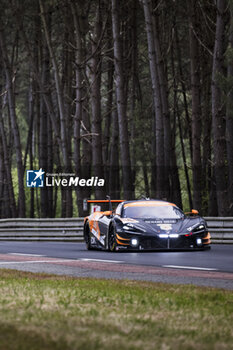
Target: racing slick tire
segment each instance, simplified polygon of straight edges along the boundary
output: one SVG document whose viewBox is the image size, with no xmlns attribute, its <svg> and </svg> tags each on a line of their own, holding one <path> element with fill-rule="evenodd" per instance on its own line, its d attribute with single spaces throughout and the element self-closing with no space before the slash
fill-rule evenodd
<svg viewBox="0 0 233 350">
<path fill-rule="evenodd" d="M 117 246 L 116 237 L 115 228 L 113 224 L 111 225 L 110 225 L 108 233 L 108 245 L 107 247 L 108 251 L 115 252 L 116 250 L 116 244 Z"/>
<path fill-rule="evenodd" d="M 88 223 L 86 223 L 84 229 L 84 238 L 87 250 L 93 250 L 93 248 L 91 244 L 91 239 L 90 228 Z"/>
</svg>

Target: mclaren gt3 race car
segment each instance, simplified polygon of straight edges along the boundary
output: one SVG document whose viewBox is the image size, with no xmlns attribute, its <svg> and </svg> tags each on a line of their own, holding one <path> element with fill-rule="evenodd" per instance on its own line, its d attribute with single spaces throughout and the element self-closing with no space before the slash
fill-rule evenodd
<svg viewBox="0 0 233 350">
<path fill-rule="evenodd" d="M 175 204 L 164 201 L 150 200 L 118 201 L 109 201 L 111 211 L 96 211 L 84 219 L 84 239 L 88 249 L 102 249 L 111 251 L 128 250 L 141 251 L 162 249 L 169 250 L 182 249 L 186 250 L 205 249 L 210 248 L 210 235 L 205 221 L 202 217 L 198 216 L 198 212 L 193 209 L 190 214 L 194 216 L 186 216 Z M 120 202 L 114 213 L 112 210 L 112 202 Z M 90 202 L 108 202 L 107 199 L 102 201 L 87 201 Z"/>
</svg>

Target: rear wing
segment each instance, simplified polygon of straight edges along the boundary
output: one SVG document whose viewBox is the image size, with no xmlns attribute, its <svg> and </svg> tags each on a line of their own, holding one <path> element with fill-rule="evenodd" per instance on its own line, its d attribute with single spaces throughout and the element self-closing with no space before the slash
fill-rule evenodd
<svg viewBox="0 0 233 350">
<path fill-rule="evenodd" d="M 108 202 L 114 203 L 118 203 L 126 201 L 124 200 L 86 200 L 87 203 L 110 203 Z"/>
<path fill-rule="evenodd" d="M 120 203 L 125 201 L 127 200 L 119 200 L 117 199 L 111 200 L 109 196 L 109 199 L 101 200 L 94 200 L 84 199 L 83 202 L 83 210 L 87 210 L 88 206 L 88 203 L 109 203 L 109 209 L 112 213 L 113 209 L 112 208 L 112 203 Z"/>
</svg>

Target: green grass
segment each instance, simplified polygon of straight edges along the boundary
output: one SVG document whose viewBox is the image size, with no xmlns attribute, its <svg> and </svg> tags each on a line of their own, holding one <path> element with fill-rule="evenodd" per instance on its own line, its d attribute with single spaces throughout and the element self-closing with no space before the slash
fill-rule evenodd
<svg viewBox="0 0 233 350">
<path fill-rule="evenodd" d="M 0 270 L 0 350 L 69 349 L 99 349 L 103 350 L 146 349 L 160 350 L 177 349 L 208 349 L 212 350 L 233 349 L 233 295 L 231 291 L 182 285 L 173 285 L 144 282 L 69 278 L 69 277 L 40 274 L 35 274 L 10 270 Z"/>
</svg>

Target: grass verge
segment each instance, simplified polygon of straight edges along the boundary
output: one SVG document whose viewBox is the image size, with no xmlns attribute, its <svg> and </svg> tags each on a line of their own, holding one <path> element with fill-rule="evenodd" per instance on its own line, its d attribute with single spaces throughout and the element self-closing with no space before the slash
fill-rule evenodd
<svg viewBox="0 0 233 350">
<path fill-rule="evenodd" d="M 147 282 L 83 279 L 42 274 L 35 274 L 10 270 L 0 270 L 0 350 L 48 350 L 53 349 L 66 350 L 85 349 L 92 350 L 157 349 L 155 350 L 206 349 L 233 349 L 233 292 L 224 290 L 183 285 L 156 284 Z"/>
</svg>

